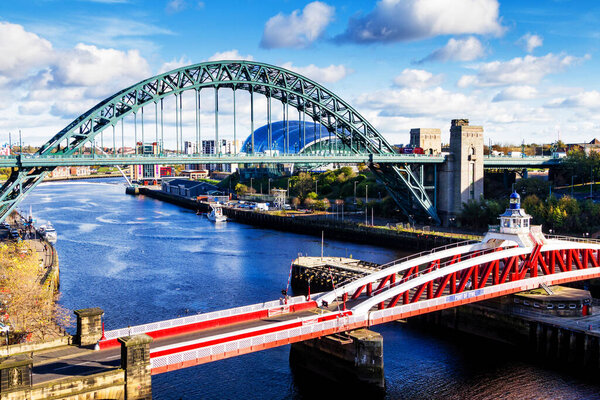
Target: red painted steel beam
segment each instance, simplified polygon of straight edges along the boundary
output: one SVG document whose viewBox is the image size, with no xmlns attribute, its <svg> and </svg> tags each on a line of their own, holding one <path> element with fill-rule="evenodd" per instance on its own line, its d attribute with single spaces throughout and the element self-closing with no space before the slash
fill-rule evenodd
<svg viewBox="0 0 600 400">
<path fill-rule="evenodd" d="M 378 291 L 384 287 L 387 282 L 391 279 L 391 275 L 389 275 L 382 279 L 380 283 L 376 289 L 376 291 Z"/>
<path fill-rule="evenodd" d="M 471 276 L 473 272 L 473 268 L 470 268 L 464 272 L 467 272 L 462 276 L 457 292 L 460 293 L 464 290 L 467 282 Z"/>
<path fill-rule="evenodd" d="M 499 282 L 500 284 L 505 283 L 516 263 L 517 257 L 511 257 L 508 262 L 504 264 L 504 266 Z"/>
<path fill-rule="evenodd" d="M 580 269 L 587 268 L 583 266 L 581 259 L 581 253 L 580 249 L 573 249 L 572 251 L 573 257 L 573 261 L 574 259 L 577 268 Z"/>
<path fill-rule="evenodd" d="M 358 298 L 367 285 L 362 285 L 362 286 L 358 288 L 352 296 L 351 298 L 354 299 Z"/>
<path fill-rule="evenodd" d="M 435 298 L 439 298 L 444 291 L 449 282 L 452 275 L 455 275 L 453 274 L 449 274 L 445 276 L 444 276 L 442 281 L 441 282 L 438 286 L 436 291 L 433 297 Z"/>
<path fill-rule="evenodd" d="M 404 292 L 393 297 L 389 304 L 388 303 L 388 308 L 392 308 L 392 307 L 396 306 L 396 305 L 400 299 Z"/>
<path fill-rule="evenodd" d="M 565 263 L 566 255 L 566 254 L 565 250 L 557 250 L 556 252 L 555 250 L 556 260 L 557 260 L 559 265 L 558 265 L 561 272 L 567 272 L 567 268 Z"/>
<path fill-rule="evenodd" d="M 423 292 L 426 287 L 427 283 L 421 284 L 413 296 L 412 300 L 409 302 L 414 303 L 419 300 Z"/>
<path fill-rule="evenodd" d="M 599 265 L 598 261 L 596 257 L 594 257 L 594 251 L 596 251 L 598 254 L 598 250 L 595 250 L 590 249 L 589 252 L 589 259 L 591 262 L 592 266 L 597 268 Z"/>
</svg>

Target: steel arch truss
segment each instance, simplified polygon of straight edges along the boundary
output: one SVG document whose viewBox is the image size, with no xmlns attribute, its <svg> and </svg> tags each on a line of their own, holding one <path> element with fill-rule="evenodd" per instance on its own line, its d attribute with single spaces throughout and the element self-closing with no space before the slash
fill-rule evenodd
<svg viewBox="0 0 600 400">
<path fill-rule="evenodd" d="M 464 246 L 457 248 L 456 252 L 439 252 L 440 257 L 432 257 L 435 253 L 395 265 L 342 287 L 337 288 L 335 293 L 328 293 L 316 299 L 328 303 L 334 301 L 348 303 L 355 314 L 361 314 L 376 310 L 382 310 L 447 296 L 449 302 L 481 296 L 483 289 L 491 289 L 489 297 L 507 294 L 504 286 L 511 283 L 529 280 L 540 277 L 547 282 L 565 282 L 600 277 L 600 245 L 585 245 L 555 241 L 545 245 L 537 245 L 532 248 L 506 247 L 488 247 Z M 510 292 L 522 291 L 517 289 Z M 464 252 L 458 252 L 461 248 Z"/>
<path fill-rule="evenodd" d="M 187 90 L 199 91 L 204 88 L 243 90 L 276 99 L 301 111 L 323 126 L 354 153 L 380 154 L 393 153 L 393 148 L 371 124 L 346 102 L 324 87 L 305 77 L 285 69 L 262 63 L 243 61 L 217 61 L 197 64 L 177 69 L 148 79 L 123 90 L 104 100 L 73 121 L 41 147 L 37 154 L 44 155 L 56 154 L 64 156 L 72 154 L 87 143 L 92 142 L 96 136 L 108 127 L 112 127 L 127 115 L 137 113 L 140 108 L 172 95 L 178 95 Z M 34 171 L 15 170 L 10 179 L 2 188 L 0 199 L 0 219 L 4 219 L 26 192 L 35 186 L 51 168 L 39 168 Z M 437 221 L 437 215 L 431 205 L 426 192 L 421 186 L 408 184 L 413 180 L 404 178 L 404 174 L 393 171 L 394 177 L 409 185 L 409 193 L 416 197 L 426 213 Z M 394 190 L 393 197 L 400 202 L 406 197 L 398 194 L 403 190 Z M 32 179 L 36 180 L 31 184 L 22 184 Z M 400 204 L 403 209 L 407 204 Z"/>
</svg>

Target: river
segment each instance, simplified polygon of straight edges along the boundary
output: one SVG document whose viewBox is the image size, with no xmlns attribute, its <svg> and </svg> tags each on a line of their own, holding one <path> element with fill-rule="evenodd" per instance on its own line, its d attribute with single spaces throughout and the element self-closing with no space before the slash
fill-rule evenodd
<svg viewBox="0 0 600 400">
<path fill-rule="evenodd" d="M 58 231 L 57 248 L 60 260 L 62 304 L 71 309 L 101 307 L 105 312 L 104 319 L 107 329 L 173 318 L 191 313 L 205 312 L 277 299 L 287 282 L 291 262 L 298 254 L 319 255 L 321 238 L 257 228 L 231 222 L 217 225 L 190 211 L 152 199 L 125 195 L 122 181 L 117 179 L 44 183 L 40 185 L 20 206 L 28 211 L 31 204 L 38 226 L 49 219 Z M 496 399 L 581 399 L 600 398 L 600 384 L 579 374 L 548 366 L 512 348 L 488 341 L 452 333 L 411 327 L 399 322 L 373 328 L 383 335 L 386 392 L 369 398 L 402 399 Z M 327 390 L 313 377 L 301 376 L 292 372 L 288 359 L 289 346 L 277 348 L 159 375 L 153 377 L 154 399 L 311 399 L 335 396 L 355 397 L 356 393 L 347 393 L 338 385 L 329 385 Z M 381 263 L 398 258 L 402 253 L 387 249 L 325 239 L 324 255 L 353 257 Z"/>
</svg>

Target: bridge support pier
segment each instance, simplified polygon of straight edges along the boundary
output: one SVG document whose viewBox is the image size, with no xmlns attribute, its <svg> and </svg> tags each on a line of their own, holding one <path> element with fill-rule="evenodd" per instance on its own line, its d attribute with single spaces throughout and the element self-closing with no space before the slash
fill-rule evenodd
<svg viewBox="0 0 600 400">
<path fill-rule="evenodd" d="M 17 355 L 6 358 L 0 362 L 0 396 L 2 399 L 19 400 L 31 399 L 32 373 L 32 367 L 33 361 L 31 357 L 24 355 Z"/>
<path fill-rule="evenodd" d="M 380 334 L 366 329 L 361 329 L 353 331 L 292 344 L 290 352 L 290 362 L 293 367 L 297 367 L 336 382 L 346 385 L 380 389 L 385 388 L 383 361 L 383 340 Z"/>
<path fill-rule="evenodd" d="M 150 353 L 150 344 L 153 340 L 149 335 L 141 334 L 141 335 L 122 337 L 118 339 L 121 344 L 121 367 L 125 372 L 125 400 L 152 400 Z"/>
<path fill-rule="evenodd" d="M 450 154 L 446 162 L 441 168 L 438 178 L 438 213 L 445 227 L 462 211 L 462 204 L 472 200 L 478 200 L 483 194 L 483 182 L 484 178 L 483 161 L 483 127 L 469 125 L 468 119 L 456 119 L 451 122 L 450 135 Z"/>
<path fill-rule="evenodd" d="M 102 316 L 104 313 L 103 309 L 97 308 L 91 308 L 75 310 L 74 312 L 77 317 L 77 331 L 75 339 L 75 343 L 76 343 L 82 346 L 93 345 L 97 343 L 102 337 Z"/>
</svg>

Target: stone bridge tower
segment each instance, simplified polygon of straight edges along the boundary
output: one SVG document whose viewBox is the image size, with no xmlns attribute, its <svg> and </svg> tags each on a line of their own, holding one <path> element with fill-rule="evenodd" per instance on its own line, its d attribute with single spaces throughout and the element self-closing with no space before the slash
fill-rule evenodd
<svg viewBox="0 0 600 400">
<path fill-rule="evenodd" d="M 463 204 L 473 199 L 477 201 L 483 194 L 484 173 L 483 164 L 483 149 L 484 143 L 482 126 L 471 126 L 468 119 L 455 119 L 451 121 L 450 136 L 450 153 L 446 162 L 441 168 L 438 178 L 438 213 L 445 226 L 453 223 Z"/>
</svg>

